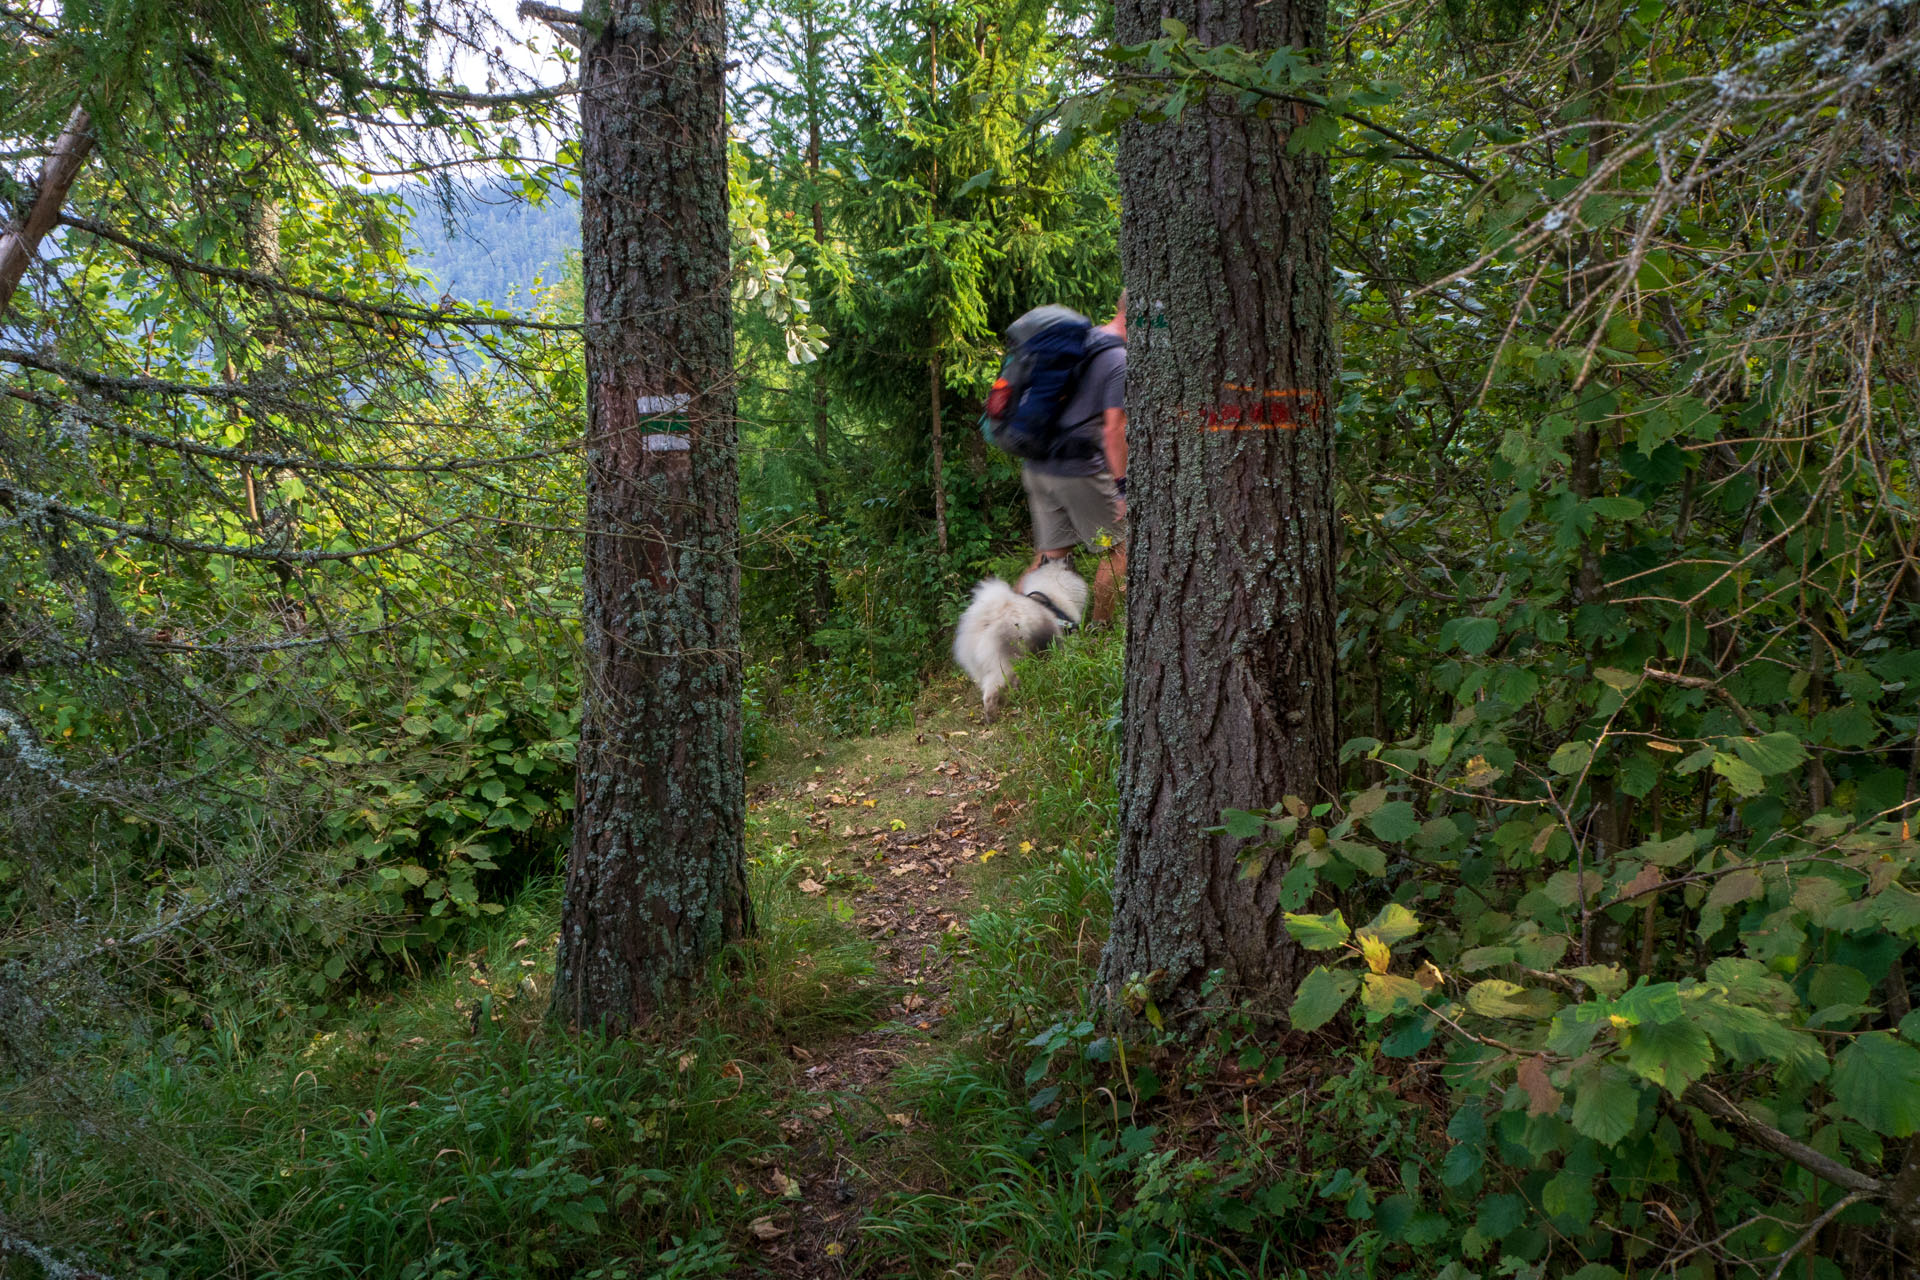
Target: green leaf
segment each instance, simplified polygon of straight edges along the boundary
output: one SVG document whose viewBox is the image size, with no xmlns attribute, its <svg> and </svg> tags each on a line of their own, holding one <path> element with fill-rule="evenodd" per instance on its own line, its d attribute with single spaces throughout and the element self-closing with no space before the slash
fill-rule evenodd
<svg viewBox="0 0 1920 1280">
<path fill-rule="evenodd" d="M 1761 894 L 1764 884 L 1758 871 L 1747 866 L 1720 876 L 1703 905 L 1698 931 L 1702 938 L 1711 937 L 1724 924 L 1726 906 L 1742 903 Z"/>
<path fill-rule="evenodd" d="M 1920 1129 L 1920 1051 L 1884 1032 L 1874 1031 L 1859 1036 L 1838 1055 L 1829 1086 L 1848 1117 L 1882 1134 L 1903 1139 Z"/>
<path fill-rule="evenodd" d="M 1487 1196 L 1481 1202 L 1475 1227 L 1489 1240 L 1501 1240 L 1521 1227 L 1527 1218 L 1527 1204 L 1520 1196 L 1503 1193 Z"/>
<path fill-rule="evenodd" d="M 1548 761 L 1550 767 L 1554 772 L 1565 775 L 1577 774 L 1586 769 L 1592 758 L 1594 748 L 1593 743 L 1581 740 L 1563 742 L 1554 751 Z"/>
<path fill-rule="evenodd" d="M 1470 1180 L 1480 1169 L 1484 1161 L 1484 1154 L 1480 1146 L 1460 1143 L 1450 1148 L 1443 1160 L 1440 1172 L 1440 1178 L 1443 1184 L 1450 1187 L 1458 1187 Z"/>
<path fill-rule="evenodd" d="M 1321 1027 L 1341 1009 L 1358 986 L 1358 975 L 1347 971 L 1335 972 L 1317 965 L 1301 983 L 1289 1011 L 1290 1021 L 1296 1030 L 1311 1031 Z"/>
<path fill-rule="evenodd" d="M 1404 842 L 1420 831 L 1420 821 L 1413 805 L 1406 801 L 1393 801 L 1384 804 L 1366 817 L 1367 826 L 1376 837 L 1384 841 L 1395 843 Z"/>
<path fill-rule="evenodd" d="M 1807 989 L 1810 1006 L 1817 1011 L 1834 1005 L 1860 1005 L 1869 1001 L 1872 989 L 1868 979 L 1857 969 L 1850 966 L 1835 964 L 1821 964 L 1813 970 Z"/>
<path fill-rule="evenodd" d="M 1543 1185 L 1541 1192 L 1541 1207 L 1548 1217 L 1586 1225 L 1592 1218 L 1596 1204 L 1591 1189 L 1591 1176 L 1564 1170 Z"/>
<path fill-rule="evenodd" d="M 1473 972 L 1501 965 L 1513 963 L 1515 959 L 1515 949 L 1509 946 L 1484 946 L 1471 949 L 1461 955 L 1457 963 L 1458 968 L 1463 972 Z"/>
<path fill-rule="evenodd" d="M 1443 625 L 1440 635 L 1440 642 L 1443 648 L 1456 645 L 1468 656 L 1478 656 L 1488 651 L 1498 638 L 1499 625 L 1497 619 L 1471 617 L 1454 619 Z"/>
<path fill-rule="evenodd" d="M 1413 979 L 1396 975 L 1369 973 L 1363 976 L 1364 987 L 1361 1001 L 1372 1012 L 1382 1015 L 1403 1007 L 1418 1008 L 1424 1004 L 1427 990 Z"/>
<path fill-rule="evenodd" d="M 1676 1097 L 1692 1082 L 1707 1073 L 1713 1063 L 1713 1051 L 1705 1030 L 1685 1018 L 1665 1023 L 1642 1025 L 1624 1029 L 1621 1036 L 1627 1067 L 1641 1077 L 1663 1087 Z"/>
<path fill-rule="evenodd" d="M 1688 1002 L 1688 1017 L 1705 1031 L 1718 1049 L 1736 1064 L 1744 1066 L 1760 1062 L 1783 1063 L 1816 1080 L 1827 1073 L 1827 1056 L 1814 1038 L 1791 1028 L 1775 1016 L 1748 1006 L 1732 1003 L 1715 993 Z"/>
<path fill-rule="evenodd" d="M 1616 964 L 1582 966 L 1561 970 L 1563 975 L 1584 983 L 1602 995 L 1610 998 L 1619 996 L 1626 988 L 1629 980 L 1625 972 Z"/>
<path fill-rule="evenodd" d="M 1238 809 L 1227 809 L 1222 812 L 1222 826 L 1228 836 L 1238 839 L 1252 838 L 1263 833 L 1266 826 L 1266 819 L 1265 815 Z"/>
<path fill-rule="evenodd" d="M 1165 35 L 1176 41 L 1185 40 L 1188 34 L 1188 29 L 1184 23 L 1171 17 L 1166 17 L 1161 20 L 1161 29 Z"/>
<path fill-rule="evenodd" d="M 1365 926 L 1359 931 L 1364 935 L 1372 935 L 1390 946 L 1401 942 L 1419 932 L 1421 927 L 1417 917 L 1407 908 L 1397 903 L 1389 903 Z"/>
<path fill-rule="evenodd" d="M 1346 942 L 1352 932 L 1338 909 L 1325 915 L 1315 915 L 1286 913 L 1285 926 L 1289 934 L 1304 947 L 1310 950 L 1327 950 L 1335 948 Z"/>
<path fill-rule="evenodd" d="M 1692 854 L 1697 844 L 1694 834 L 1690 832 L 1666 840 L 1646 842 L 1631 850 L 1629 856 L 1637 856 L 1663 868 L 1670 867 L 1682 861 Z"/>
<path fill-rule="evenodd" d="M 1716 751 L 1712 763 L 1713 771 L 1725 778 L 1736 793 L 1744 797 L 1758 796 L 1765 788 L 1764 778 L 1756 768 L 1736 756 Z"/>
<path fill-rule="evenodd" d="M 1531 992 L 1515 983 L 1501 979 L 1487 979 L 1478 983 L 1467 992 L 1466 1003 L 1472 1011 L 1484 1017 L 1495 1018 L 1538 1017 L 1537 993 Z"/>
<path fill-rule="evenodd" d="M 417 714 L 405 717 L 402 722 L 402 728 L 409 734 L 413 736 L 422 736 L 431 731 L 432 723 L 425 717 Z"/>
<path fill-rule="evenodd" d="M 425 885 L 431 877 L 431 873 L 425 868 L 417 865 L 409 864 L 398 869 L 400 874 L 408 883 L 417 888 Z"/>
<path fill-rule="evenodd" d="M 1572 1112 L 1572 1122 L 1577 1132 L 1606 1146 L 1614 1146 L 1632 1132 L 1638 1117 L 1640 1093 L 1629 1077 L 1611 1067 L 1597 1066 L 1579 1075 L 1575 1082 L 1577 1089 Z"/>
<path fill-rule="evenodd" d="M 1596 514 L 1606 518 L 1618 520 L 1631 520 L 1640 516 L 1644 511 L 1644 504 L 1634 499 L 1622 497 L 1601 497 L 1590 500 L 1588 507 Z"/>
<path fill-rule="evenodd" d="M 1761 774 L 1769 776 L 1783 773 L 1805 762 L 1809 755 L 1795 734 L 1783 732 L 1773 732 L 1757 738 L 1739 738 L 1733 740 L 1733 746 L 1739 757 Z"/>
<path fill-rule="evenodd" d="M 1329 842 L 1329 847 L 1345 861 L 1372 876 L 1378 877 L 1386 875 L 1385 853 L 1377 847 L 1353 840 L 1337 839 Z"/>
</svg>

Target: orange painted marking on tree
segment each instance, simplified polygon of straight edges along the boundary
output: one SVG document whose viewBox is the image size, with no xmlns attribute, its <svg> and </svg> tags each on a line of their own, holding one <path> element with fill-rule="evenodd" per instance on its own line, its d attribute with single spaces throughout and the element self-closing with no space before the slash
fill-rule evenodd
<svg viewBox="0 0 1920 1280">
<path fill-rule="evenodd" d="M 1325 399 L 1319 392 L 1308 389 L 1290 389 L 1263 391 L 1236 384 L 1223 384 L 1223 390 L 1259 396 L 1259 400 L 1251 404 L 1222 402 L 1207 410 L 1199 429 L 1205 431 L 1296 430 L 1303 422 L 1318 423 Z"/>
</svg>

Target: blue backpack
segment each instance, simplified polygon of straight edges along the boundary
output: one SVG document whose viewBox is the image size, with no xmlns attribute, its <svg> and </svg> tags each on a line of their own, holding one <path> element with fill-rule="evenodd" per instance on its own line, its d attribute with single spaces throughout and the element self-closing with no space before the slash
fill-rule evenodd
<svg viewBox="0 0 1920 1280">
<path fill-rule="evenodd" d="M 1118 343 L 1118 339 L 1095 332 L 1088 318 L 1066 307 L 1051 305 L 1032 309 L 1010 325 L 1005 335 L 1008 353 L 1000 375 L 989 393 L 981 429 L 988 440 L 1009 453 L 1028 460 L 1045 460 L 1092 454 L 1063 430 L 1059 417 L 1076 388 L 1081 373 L 1094 355 Z"/>
</svg>

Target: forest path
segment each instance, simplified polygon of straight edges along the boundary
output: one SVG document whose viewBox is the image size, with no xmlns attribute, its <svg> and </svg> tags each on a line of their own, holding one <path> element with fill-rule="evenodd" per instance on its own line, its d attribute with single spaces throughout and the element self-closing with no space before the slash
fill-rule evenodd
<svg viewBox="0 0 1920 1280">
<path fill-rule="evenodd" d="M 995 765 L 1000 728 L 981 724 L 970 686 L 942 684 L 913 727 L 873 737 L 827 741 L 756 767 L 748 783 L 751 842 L 793 862 L 792 883 L 872 944 L 873 977 L 892 993 L 875 1024 L 858 1030 L 783 1047 L 793 1062 L 793 1080 L 779 1103 L 790 1149 L 764 1170 L 768 1189 L 790 1201 L 790 1209 L 755 1220 L 764 1265 L 776 1275 L 837 1278 L 869 1271 L 857 1231 L 865 1208 L 877 1195 L 911 1187 L 910 1156 L 902 1139 L 916 1120 L 895 1097 L 895 1074 L 934 1055 L 943 1039 L 956 967 L 965 963 L 968 918 L 999 879 L 988 864 L 1020 839 L 1009 828 L 1013 807 L 994 801 L 1001 774 Z"/>
</svg>

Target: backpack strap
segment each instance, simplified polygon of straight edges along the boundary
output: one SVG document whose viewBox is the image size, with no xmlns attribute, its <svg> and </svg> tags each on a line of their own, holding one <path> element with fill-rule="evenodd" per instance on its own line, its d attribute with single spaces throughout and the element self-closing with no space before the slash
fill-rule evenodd
<svg viewBox="0 0 1920 1280">
<path fill-rule="evenodd" d="M 1048 596 L 1043 592 L 1037 590 L 1026 592 L 1028 597 L 1037 601 L 1052 613 L 1058 620 L 1065 631 L 1071 631 L 1076 628 L 1076 624 L 1070 616 L 1066 613 Z"/>
</svg>

